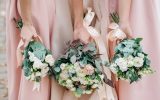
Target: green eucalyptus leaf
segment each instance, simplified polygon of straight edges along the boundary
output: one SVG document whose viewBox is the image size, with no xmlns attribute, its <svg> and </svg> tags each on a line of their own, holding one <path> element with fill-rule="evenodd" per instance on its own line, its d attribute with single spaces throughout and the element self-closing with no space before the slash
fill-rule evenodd
<svg viewBox="0 0 160 100">
<path fill-rule="evenodd" d="M 60 67 L 55 67 L 54 70 L 55 72 L 59 73 L 61 71 Z"/>
</svg>

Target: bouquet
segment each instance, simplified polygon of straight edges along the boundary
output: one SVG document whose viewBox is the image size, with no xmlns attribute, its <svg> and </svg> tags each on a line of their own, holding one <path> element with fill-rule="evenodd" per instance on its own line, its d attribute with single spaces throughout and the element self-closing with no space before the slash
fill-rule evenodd
<svg viewBox="0 0 160 100">
<path fill-rule="evenodd" d="M 50 51 L 47 49 L 46 48 L 40 41 L 37 41 L 33 39 L 33 41 L 32 39 L 22 52 L 23 56 L 22 65 L 22 70 L 23 68 L 25 78 L 30 81 L 34 82 L 34 85 L 33 90 L 37 89 L 39 92 L 40 87 L 40 83 L 43 77 L 47 76 L 50 72 L 50 66 L 51 68 L 54 64 L 54 60 Z M 23 25 L 23 24 L 22 20 L 15 20 L 16 24 L 17 24 L 17 28 L 21 29 Z M 19 45 L 17 49 L 20 49 L 21 46 L 23 46 L 21 42 L 23 41 L 21 40 L 19 44 L 20 46 L 19 48 Z"/>
<path fill-rule="evenodd" d="M 110 26 L 111 30 L 112 29 L 109 34 L 111 34 L 110 37 L 112 39 L 116 38 L 122 40 L 115 46 L 114 51 L 114 55 L 112 59 L 111 58 L 110 68 L 113 73 L 117 75 L 118 79 L 125 80 L 129 81 L 131 83 L 139 80 L 142 76 L 153 73 L 153 71 L 151 67 L 150 66 L 150 61 L 146 53 L 144 51 L 143 53 L 142 45 L 141 47 L 140 43 L 142 40 L 142 38 L 138 38 L 128 39 L 124 37 L 126 37 L 124 32 L 120 29 L 118 24 L 114 23 L 113 22 Z M 115 22 L 119 22 L 118 19 L 120 17 L 116 17 L 117 15 L 113 13 L 112 15 L 111 15 L 114 21 Z"/>
<path fill-rule="evenodd" d="M 150 66 L 150 61 L 146 53 L 144 53 L 140 44 L 140 41 L 143 39 L 141 38 L 136 38 L 132 39 L 125 39 L 120 42 L 115 48 L 115 53 L 113 58 L 112 59 L 110 66 L 111 71 L 115 74 L 116 74 L 118 78 L 123 80 L 127 80 L 132 83 L 133 82 L 139 80 L 142 76 L 153 73 L 153 72 Z"/>
<path fill-rule="evenodd" d="M 58 83 L 74 93 L 75 95 L 75 96 L 79 97 L 83 94 L 90 94 L 102 84 L 104 76 L 102 72 L 99 69 L 99 68 L 103 63 L 100 58 L 95 44 L 94 42 L 87 44 L 80 42 L 80 40 L 76 40 L 70 43 L 68 48 L 63 56 L 56 60 L 54 65 L 53 70 L 55 78 L 58 82 Z"/>
</svg>

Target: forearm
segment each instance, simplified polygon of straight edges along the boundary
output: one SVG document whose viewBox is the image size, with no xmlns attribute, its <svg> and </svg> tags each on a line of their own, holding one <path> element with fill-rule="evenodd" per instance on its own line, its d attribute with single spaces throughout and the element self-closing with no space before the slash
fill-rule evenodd
<svg viewBox="0 0 160 100">
<path fill-rule="evenodd" d="M 20 0 L 20 4 L 21 14 L 22 19 L 24 24 L 32 24 L 31 13 L 31 0 Z"/>
<path fill-rule="evenodd" d="M 82 25 L 83 25 L 83 0 L 72 0 L 73 7 L 74 21 L 74 28 L 78 27 Z"/>
<path fill-rule="evenodd" d="M 132 0 L 119 0 L 118 6 L 119 4 L 119 11 L 118 9 L 120 20 L 120 22 L 129 21 L 129 19 L 131 4 Z"/>
</svg>

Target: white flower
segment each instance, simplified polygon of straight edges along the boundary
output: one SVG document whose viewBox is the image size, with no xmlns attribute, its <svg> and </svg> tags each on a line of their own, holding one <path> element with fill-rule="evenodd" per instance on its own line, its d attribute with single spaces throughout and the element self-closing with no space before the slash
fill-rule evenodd
<svg viewBox="0 0 160 100">
<path fill-rule="evenodd" d="M 87 83 L 87 81 L 83 78 L 85 77 L 81 78 L 83 77 L 79 78 L 80 83 L 84 85 L 88 84 Z"/>
<path fill-rule="evenodd" d="M 85 93 L 87 94 L 91 94 L 92 92 L 92 90 L 86 90 Z"/>
<path fill-rule="evenodd" d="M 54 64 L 54 60 L 52 56 L 52 54 L 51 56 L 50 54 L 46 56 L 45 60 L 48 64 L 49 63 L 50 66 L 53 66 Z"/>
<path fill-rule="evenodd" d="M 66 66 L 66 64 L 62 63 L 60 66 L 61 70 L 64 70 Z"/>
<path fill-rule="evenodd" d="M 42 77 L 44 77 L 48 74 L 49 68 L 50 67 L 44 67 L 41 69 L 41 73 Z"/>
<path fill-rule="evenodd" d="M 117 68 L 117 66 L 114 62 L 113 64 L 111 64 L 110 69 L 115 75 L 117 72 L 116 66 Z"/>
<path fill-rule="evenodd" d="M 72 77 L 73 82 L 74 81 L 78 81 L 78 78 L 76 77 Z"/>
<path fill-rule="evenodd" d="M 34 62 L 33 65 L 33 69 L 40 69 L 42 67 L 43 63 L 39 60 L 38 60 Z"/>
<path fill-rule="evenodd" d="M 33 72 L 30 77 L 30 80 L 34 81 L 35 80 L 35 76 Z"/>
<path fill-rule="evenodd" d="M 127 66 L 130 67 L 134 66 L 134 64 L 133 60 L 131 60 L 127 62 Z"/>
<path fill-rule="evenodd" d="M 133 62 L 134 57 L 130 55 L 130 56 L 127 57 L 127 66 L 130 67 L 134 66 L 134 60 Z"/>
<path fill-rule="evenodd" d="M 36 72 L 35 75 L 36 76 L 41 76 L 41 73 L 40 72 Z"/>
<path fill-rule="evenodd" d="M 138 55 L 140 58 L 144 58 L 144 54 L 140 53 L 138 53 Z"/>
<path fill-rule="evenodd" d="M 69 90 L 74 91 L 76 90 L 76 88 L 72 88 Z"/>
<path fill-rule="evenodd" d="M 97 84 L 94 84 L 93 83 L 92 88 L 96 88 L 100 85 Z"/>
<path fill-rule="evenodd" d="M 83 72 L 84 73 L 87 75 L 92 75 L 94 72 L 94 67 L 92 65 L 88 64 L 84 67 Z"/>
<path fill-rule="evenodd" d="M 123 58 L 118 58 L 115 62 L 120 68 L 120 69 L 122 72 L 127 71 L 128 67 L 127 65 L 127 61 Z"/>
<path fill-rule="evenodd" d="M 69 76 L 67 71 L 62 71 L 62 73 L 60 73 L 60 78 L 64 80 L 66 80 Z"/>
<path fill-rule="evenodd" d="M 143 58 L 137 57 L 135 57 L 134 60 L 134 66 L 137 67 L 142 67 L 144 62 Z"/>
</svg>

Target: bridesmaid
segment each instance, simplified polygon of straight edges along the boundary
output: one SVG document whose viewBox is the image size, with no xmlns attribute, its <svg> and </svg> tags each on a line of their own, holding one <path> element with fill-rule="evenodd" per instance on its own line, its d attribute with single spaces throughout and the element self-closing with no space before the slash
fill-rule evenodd
<svg viewBox="0 0 160 100">
<path fill-rule="evenodd" d="M 138 82 L 134 83 L 130 85 L 129 83 L 122 81 L 119 82 L 119 99 L 122 100 L 159 100 L 160 98 L 159 92 L 160 86 L 160 78 L 159 80 L 160 72 L 160 66 L 159 68 L 160 62 L 160 41 L 159 36 L 160 38 L 159 29 L 160 21 L 158 17 L 159 17 L 158 12 L 159 9 L 156 9 L 156 1 L 159 1 L 157 0 L 132 0 L 130 7 L 130 10 L 128 11 L 128 15 L 131 15 L 126 19 L 130 21 L 130 25 L 132 29 L 132 32 L 135 37 L 142 37 L 143 39 L 142 45 L 145 52 L 147 52 L 151 60 L 151 67 L 153 67 L 156 72 L 152 75 L 147 76 L 142 78 L 143 79 Z M 118 0 L 122 2 L 124 5 L 127 0 Z"/>
<path fill-rule="evenodd" d="M 47 77 L 42 80 L 40 90 L 39 92 L 35 91 L 32 91 L 33 85 L 33 83 L 25 79 L 24 74 L 20 67 L 18 67 L 16 59 L 16 50 L 18 43 L 18 42 L 22 37 L 24 39 L 26 46 L 29 41 L 30 41 L 32 36 L 39 33 L 43 40 L 45 45 L 48 49 L 51 49 L 51 37 L 53 33 L 54 24 L 55 18 L 55 4 L 54 0 L 46 0 L 48 1 L 40 0 L 8 0 L 7 19 L 7 30 L 6 34 L 7 42 L 7 56 L 8 76 L 8 96 L 9 100 L 50 100 L 50 82 L 48 78 Z M 21 17 L 24 23 L 24 25 L 20 33 L 15 24 L 13 20 L 13 18 L 19 18 Z"/>
</svg>

